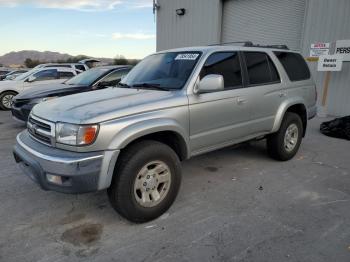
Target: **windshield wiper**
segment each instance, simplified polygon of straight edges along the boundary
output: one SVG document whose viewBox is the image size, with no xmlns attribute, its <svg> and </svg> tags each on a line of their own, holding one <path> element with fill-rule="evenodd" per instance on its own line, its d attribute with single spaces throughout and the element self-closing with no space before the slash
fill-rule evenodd
<svg viewBox="0 0 350 262">
<path fill-rule="evenodd" d="M 142 83 L 138 83 L 131 86 L 134 87 L 140 87 L 151 88 L 164 91 L 169 91 L 169 89 L 165 87 L 163 87 L 158 84 Z"/>
</svg>

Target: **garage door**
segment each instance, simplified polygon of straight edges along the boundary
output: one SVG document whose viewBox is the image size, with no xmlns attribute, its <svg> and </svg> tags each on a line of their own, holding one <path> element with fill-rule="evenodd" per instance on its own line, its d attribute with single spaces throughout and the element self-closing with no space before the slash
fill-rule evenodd
<svg viewBox="0 0 350 262">
<path fill-rule="evenodd" d="M 245 41 L 249 40 L 255 43 L 266 44 L 287 44 L 289 48 L 299 50 L 301 49 L 301 44 L 302 30 L 306 5 L 306 0 L 225 0 L 223 4 L 222 33 L 221 42 L 240 41 Z"/>
</svg>

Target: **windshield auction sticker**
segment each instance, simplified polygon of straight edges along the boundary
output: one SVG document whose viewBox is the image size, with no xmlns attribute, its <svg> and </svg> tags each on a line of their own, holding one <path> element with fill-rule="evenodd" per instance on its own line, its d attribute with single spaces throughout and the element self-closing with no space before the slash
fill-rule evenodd
<svg viewBox="0 0 350 262">
<path fill-rule="evenodd" d="M 175 59 L 176 60 L 196 60 L 199 55 L 198 53 L 181 53 L 183 54 L 178 54 Z"/>
</svg>

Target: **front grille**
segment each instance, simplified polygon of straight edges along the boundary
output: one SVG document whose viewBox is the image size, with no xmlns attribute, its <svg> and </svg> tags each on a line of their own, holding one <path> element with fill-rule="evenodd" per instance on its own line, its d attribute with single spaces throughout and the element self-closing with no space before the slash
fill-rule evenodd
<svg viewBox="0 0 350 262">
<path fill-rule="evenodd" d="M 21 107 L 31 101 L 29 100 L 31 99 L 14 99 L 13 102 L 13 106 L 16 107 Z"/>
<path fill-rule="evenodd" d="M 28 131 L 32 137 L 40 142 L 45 143 L 43 144 L 51 145 L 53 144 L 54 132 L 54 124 L 47 121 L 45 121 L 31 115 L 28 120 L 27 125 L 27 127 Z"/>
<path fill-rule="evenodd" d="M 51 126 L 48 124 L 44 123 L 39 120 L 34 119 L 32 116 L 29 118 L 29 122 L 33 125 L 35 125 L 40 128 L 48 132 L 51 132 Z"/>
</svg>

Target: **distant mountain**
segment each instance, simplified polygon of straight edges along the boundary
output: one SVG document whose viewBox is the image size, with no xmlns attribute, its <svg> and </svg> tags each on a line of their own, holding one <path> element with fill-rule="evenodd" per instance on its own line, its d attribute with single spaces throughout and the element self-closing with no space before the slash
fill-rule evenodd
<svg viewBox="0 0 350 262">
<path fill-rule="evenodd" d="M 0 56 L 0 64 L 3 64 L 4 66 L 15 65 L 23 65 L 25 60 L 29 58 L 33 60 L 39 60 L 45 62 L 53 62 L 59 60 L 65 60 L 69 58 L 73 58 L 74 56 L 68 54 L 64 54 L 57 52 L 46 51 L 42 52 L 33 50 L 22 50 L 24 51 L 12 52 L 8 53 L 2 56 Z M 97 58 L 99 59 L 103 62 L 105 63 L 109 63 L 113 61 L 113 59 L 105 58 Z"/>
</svg>

